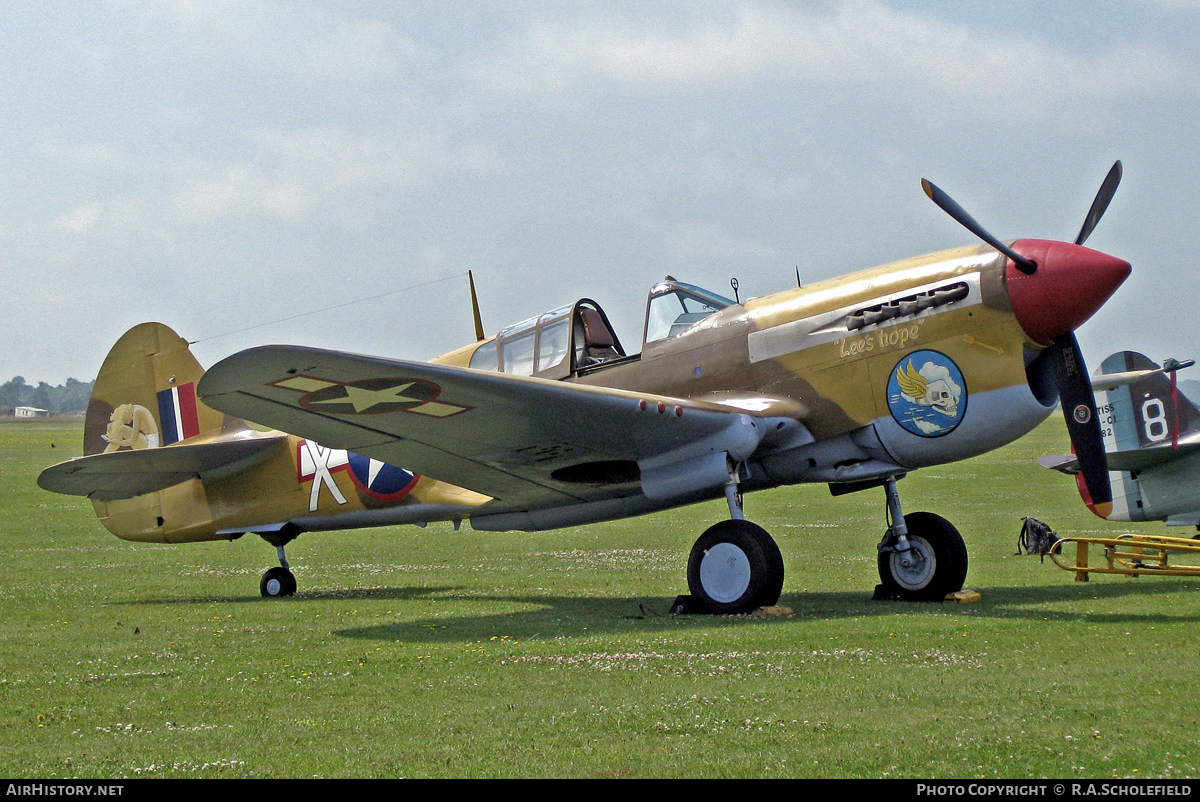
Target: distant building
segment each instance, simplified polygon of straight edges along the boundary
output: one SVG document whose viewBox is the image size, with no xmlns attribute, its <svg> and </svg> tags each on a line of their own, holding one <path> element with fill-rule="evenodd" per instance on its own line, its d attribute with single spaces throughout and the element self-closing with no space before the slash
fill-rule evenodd
<svg viewBox="0 0 1200 802">
<path fill-rule="evenodd" d="M 50 414 L 48 410 L 26 406 L 14 407 L 14 415 L 19 418 L 27 418 L 46 417 Z"/>
</svg>

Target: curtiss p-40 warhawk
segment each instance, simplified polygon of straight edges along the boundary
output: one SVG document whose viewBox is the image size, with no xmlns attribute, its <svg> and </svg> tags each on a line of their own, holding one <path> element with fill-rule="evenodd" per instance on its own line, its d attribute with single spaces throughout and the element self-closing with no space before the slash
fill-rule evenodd
<svg viewBox="0 0 1200 802">
<path fill-rule="evenodd" d="M 877 551 L 882 591 L 895 599 L 937 599 L 962 588 L 968 567 L 965 543 L 950 522 L 934 514 L 903 512 L 896 481 L 911 470 L 976 456 L 1022 436 L 1049 415 L 1061 399 L 1093 501 L 1103 505 L 1109 485 L 1090 386 L 1073 332 L 1104 303 L 1130 273 L 1129 262 L 1083 247 L 1120 182 L 1119 162 L 1106 177 L 1074 242 L 996 239 L 940 189 L 923 181 L 928 196 L 985 243 L 921 256 L 743 302 L 668 277 L 650 289 L 640 353 L 627 353 L 598 303 L 585 298 L 484 337 L 476 315 L 477 341 L 425 364 L 286 345 L 237 352 L 204 373 L 179 337 L 159 323 L 135 327 L 115 345 L 98 376 L 85 425 L 85 456 L 44 470 L 38 482 L 47 489 L 91 497 L 106 528 L 124 539 L 161 542 L 202 541 L 258 534 L 277 548 L 281 564 L 263 575 L 262 595 L 290 595 L 296 587 L 283 547 L 302 532 L 392 524 L 466 520 L 478 530 L 542 530 L 621 518 L 714 498 L 726 498 L 730 515 L 699 536 L 687 562 L 692 609 L 733 614 L 776 602 L 784 582 L 783 560 L 771 536 L 743 516 L 743 493 L 791 483 L 827 483 L 835 494 L 882 486 L 889 525 Z"/>
</svg>

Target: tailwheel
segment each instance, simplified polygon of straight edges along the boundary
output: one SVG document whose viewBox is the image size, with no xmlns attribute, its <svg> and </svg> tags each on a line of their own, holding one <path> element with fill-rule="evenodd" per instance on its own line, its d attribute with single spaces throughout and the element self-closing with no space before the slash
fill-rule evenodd
<svg viewBox="0 0 1200 802">
<path fill-rule="evenodd" d="M 968 558 L 965 543 L 956 528 L 948 521 L 940 516 L 926 512 L 917 512 L 904 516 L 909 548 L 903 551 L 894 550 L 898 540 L 889 532 L 878 555 L 878 569 L 881 583 L 876 592 L 876 598 L 916 601 L 941 600 L 948 594 L 961 590 L 967 574 Z"/>
<path fill-rule="evenodd" d="M 687 579 L 693 602 L 700 611 L 721 614 L 739 614 L 777 603 L 783 584 L 784 566 L 779 549 L 769 534 L 757 525 L 745 520 L 733 519 L 716 524 L 705 531 L 693 546 L 688 562 Z"/>
<path fill-rule="evenodd" d="M 260 591 L 262 596 L 266 598 L 291 596 L 295 594 L 297 587 L 295 576 L 285 567 L 275 567 L 268 570 L 263 576 L 260 583 Z"/>
</svg>

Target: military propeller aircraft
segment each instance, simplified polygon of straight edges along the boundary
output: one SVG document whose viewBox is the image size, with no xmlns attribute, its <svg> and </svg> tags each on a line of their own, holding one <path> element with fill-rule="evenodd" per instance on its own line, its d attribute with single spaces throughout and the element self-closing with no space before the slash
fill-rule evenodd
<svg viewBox="0 0 1200 802">
<path fill-rule="evenodd" d="M 1090 387 L 1073 332 L 1103 304 L 1131 272 L 1126 261 L 1083 247 L 1120 183 L 1120 162 L 1108 173 L 1074 242 L 996 239 L 938 187 L 923 181 L 925 194 L 985 243 L 908 259 L 741 303 L 668 276 L 649 290 L 641 353 L 627 353 L 597 302 L 585 298 L 484 337 L 476 315 L 477 341 L 425 364 L 286 345 L 259 347 L 227 357 L 204 374 L 181 338 L 159 323 L 135 327 L 113 347 L 97 380 L 85 427 L 85 456 L 47 469 L 38 480 L 45 489 L 90 496 L 106 528 L 124 539 L 166 542 L 224 539 L 255 532 L 277 547 L 280 563 L 261 579 L 263 596 L 290 595 L 296 588 L 283 547 L 302 532 L 441 520 L 485 530 L 541 530 L 621 518 L 723 496 L 731 516 L 701 534 L 686 567 L 693 610 L 736 614 L 776 602 L 783 586 L 784 564 L 773 538 L 743 515 L 744 492 L 800 482 L 827 483 L 834 495 L 881 486 L 889 525 L 877 550 L 883 595 L 901 599 L 939 599 L 962 588 L 969 565 L 964 541 L 950 521 L 926 512 L 904 514 L 896 481 L 912 470 L 975 456 L 1019 438 L 1047 417 L 1061 397 L 1093 502 L 1104 503 L 1108 477 Z"/>
<path fill-rule="evenodd" d="M 1177 389 L 1176 372 L 1195 363 L 1166 359 L 1161 366 L 1140 353 L 1124 351 L 1106 357 L 1091 380 L 1103 438 L 1112 503 L 1108 508 L 1096 506 L 1086 483 L 1079 479 L 1079 461 L 1072 455 L 1048 455 L 1038 460 L 1043 466 L 1076 476 L 1081 496 L 1088 507 L 1100 517 L 1115 521 L 1163 521 L 1170 526 L 1194 526 L 1200 529 L 1200 497 L 1197 480 L 1200 475 L 1200 410 Z"/>
</svg>

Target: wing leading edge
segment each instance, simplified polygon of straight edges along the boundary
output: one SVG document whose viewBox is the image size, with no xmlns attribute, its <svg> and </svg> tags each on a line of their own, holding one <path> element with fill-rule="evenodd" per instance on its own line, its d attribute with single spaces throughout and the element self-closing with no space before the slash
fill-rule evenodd
<svg viewBox="0 0 1200 802">
<path fill-rule="evenodd" d="M 680 497 L 723 485 L 728 479 L 726 453 L 739 462 L 753 454 L 768 432 L 799 427 L 795 418 L 774 422 L 728 406 L 433 364 L 384 359 L 303 347 L 267 346 L 238 353 L 213 366 L 201 381 L 197 392 L 211 407 L 335 447 L 344 448 L 491 496 L 488 512 L 541 509 L 641 495 L 654 499 Z"/>
</svg>

